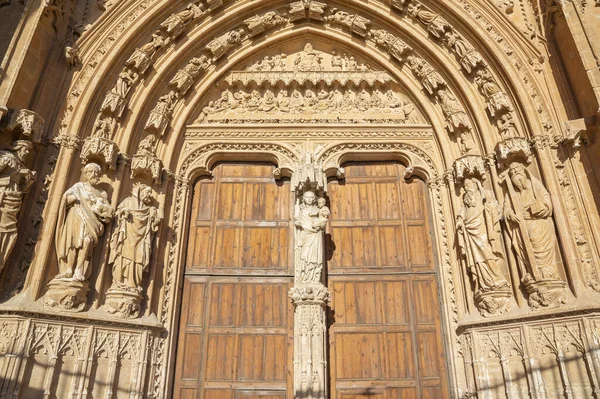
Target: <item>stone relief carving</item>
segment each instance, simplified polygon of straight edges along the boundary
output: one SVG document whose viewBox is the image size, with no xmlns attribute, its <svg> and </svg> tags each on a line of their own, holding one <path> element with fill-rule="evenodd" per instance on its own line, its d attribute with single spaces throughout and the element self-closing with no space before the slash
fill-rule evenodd
<svg viewBox="0 0 600 399">
<path fill-rule="evenodd" d="M 206 49 L 211 53 L 213 58 L 217 59 L 224 55 L 229 49 L 238 44 L 244 39 L 245 33 L 243 29 L 239 28 L 226 33 L 221 36 L 217 37 L 207 44 Z"/>
<path fill-rule="evenodd" d="M 296 20 L 308 18 L 322 21 L 324 18 L 324 10 L 327 4 L 323 3 L 313 0 L 303 0 L 299 1 L 291 2 L 288 14 L 289 14 L 290 20 L 294 21 Z"/>
<path fill-rule="evenodd" d="M 330 24 L 343 26 L 352 32 L 360 36 L 365 37 L 370 27 L 371 22 L 367 19 L 357 14 L 351 14 L 347 12 L 339 10 L 336 8 L 331 8 L 329 16 L 324 19 L 330 23 Z"/>
<path fill-rule="evenodd" d="M 295 55 L 281 54 L 266 56 L 250 65 L 246 71 L 235 71 L 226 79 L 228 86 L 217 99 L 209 101 L 204 108 L 196 123 L 236 123 L 269 121 L 277 123 L 300 121 L 324 121 L 348 123 L 366 122 L 370 121 L 384 123 L 423 123 L 423 118 L 413 103 L 400 93 L 387 73 L 375 71 L 369 66 L 344 53 L 340 55 L 335 50 L 328 54 L 315 50 L 311 43 L 307 43 L 302 51 Z M 266 88 L 256 89 L 253 83 Z M 317 87 L 310 87 L 308 81 Z M 275 75 L 268 72 L 279 72 Z"/>
<path fill-rule="evenodd" d="M 513 249 L 517 257 L 522 280 L 529 294 L 529 305 L 535 308 L 542 306 L 557 306 L 566 302 L 566 283 L 559 278 L 558 267 L 561 263 L 561 259 L 552 216 L 553 210 L 550 194 L 539 180 L 531 175 L 524 165 L 513 161 L 503 176 L 503 182 L 508 186 L 504 201 L 504 214 L 511 239 Z"/>
<path fill-rule="evenodd" d="M 249 35 L 252 37 L 260 34 L 267 30 L 287 23 L 287 19 L 283 17 L 273 10 L 262 15 L 256 15 L 244 21 L 245 25 L 249 32 Z"/>
<path fill-rule="evenodd" d="M 154 32 L 150 41 L 134 51 L 134 52 L 125 63 L 126 67 L 130 68 L 140 74 L 144 74 L 151 64 L 153 56 L 162 48 L 166 46 L 169 42 L 169 39 L 160 34 L 163 32 Z"/>
<path fill-rule="evenodd" d="M 158 134 L 159 136 L 163 136 L 170 122 L 172 114 L 179 97 L 176 91 L 172 90 L 159 98 L 153 110 L 152 110 L 144 127 L 145 132 Z"/>
<path fill-rule="evenodd" d="M 11 253 L 16 243 L 18 233 L 17 228 L 18 216 L 23 202 L 23 198 L 35 180 L 36 178 L 36 172 L 27 168 L 25 164 L 28 154 L 33 148 L 32 142 L 25 140 L 16 140 L 7 151 L 0 151 L 0 273 L 2 272 Z"/>
<path fill-rule="evenodd" d="M 377 89 L 372 91 L 364 89 L 357 93 L 351 90 L 346 90 L 322 88 L 317 94 L 311 89 L 300 90 L 292 89 L 290 94 L 286 89 L 279 90 L 276 95 L 271 89 L 266 89 L 262 94 L 257 90 L 253 90 L 250 94 L 243 90 L 233 93 L 226 89 L 217 100 L 211 101 L 202 110 L 200 117 L 195 123 L 237 123 L 267 120 L 279 123 L 313 120 L 359 123 L 369 121 L 419 124 L 424 122 L 414 104 L 398 93 L 390 89 L 384 93 Z M 327 111 L 327 116 L 322 115 L 323 111 Z"/>
<path fill-rule="evenodd" d="M 191 59 L 185 67 L 177 72 L 175 76 L 169 83 L 169 87 L 177 91 L 181 97 L 185 95 L 197 77 L 208 69 L 212 62 L 206 55 L 200 55 L 202 56 Z"/>
<path fill-rule="evenodd" d="M 191 3 L 184 10 L 173 14 L 160 24 L 160 30 L 164 31 L 170 38 L 176 38 L 183 33 L 186 25 L 190 23 L 193 19 L 197 19 L 203 16 L 207 12 L 201 4 L 197 4 Z"/>
<path fill-rule="evenodd" d="M 412 48 L 403 41 L 402 40 L 383 29 L 374 29 L 369 32 L 369 37 L 380 47 L 382 47 L 387 50 L 390 55 L 400 62 L 404 62 L 405 57 L 405 53 L 412 51 Z"/>
<path fill-rule="evenodd" d="M 133 187 L 131 195 L 120 203 L 115 213 L 114 229 L 110 243 L 110 254 L 108 263 L 112 266 L 112 284 L 106 294 L 105 308 L 111 313 L 116 313 L 124 317 L 138 317 L 142 297 L 142 282 L 144 273 L 148 268 L 150 261 L 154 236 L 163 218 L 161 210 L 151 205 L 153 199 L 151 187 L 143 184 L 139 184 Z"/>
<path fill-rule="evenodd" d="M 154 182 L 158 183 L 161 181 L 162 167 L 162 162 L 155 154 L 155 149 L 157 141 L 156 136 L 152 134 L 149 134 L 139 143 L 137 152 L 131 157 L 131 178 L 144 175 L 151 176 Z"/>
<path fill-rule="evenodd" d="M 480 181 L 474 178 L 468 178 L 464 182 L 463 206 L 458 214 L 456 225 L 459 246 L 462 258 L 468 271 L 472 277 L 474 285 L 474 301 L 483 316 L 501 314 L 508 310 L 508 303 L 511 296 L 510 286 L 503 274 L 502 243 L 500 221 L 501 215 L 500 206 L 491 192 L 484 190 Z"/>
<path fill-rule="evenodd" d="M 98 164 L 90 163 L 83 168 L 82 175 L 82 181 L 74 185 L 63 194 L 60 205 L 55 241 L 59 267 L 59 273 L 48 285 L 46 304 L 50 306 L 57 306 L 63 309 L 81 311 L 85 305 L 86 297 L 89 290 L 87 280 L 92 272 L 91 261 L 92 250 L 97 244 L 104 231 L 104 226 L 112 219 L 114 211 L 108 201 L 106 192 L 96 188 L 100 180 L 102 169 Z"/>
</svg>

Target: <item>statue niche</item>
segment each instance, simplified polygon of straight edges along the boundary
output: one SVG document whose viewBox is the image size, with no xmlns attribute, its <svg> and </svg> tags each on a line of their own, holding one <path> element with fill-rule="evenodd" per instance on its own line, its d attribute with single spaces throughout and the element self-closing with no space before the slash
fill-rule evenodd
<svg viewBox="0 0 600 399">
<path fill-rule="evenodd" d="M 524 165 L 514 161 L 502 175 L 507 191 L 504 201 L 504 215 L 511 239 L 513 249 L 516 254 L 522 281 L 526 288 L 529 295 L 529 305 L 534 308 L 541 306 L 558 306 L 566 301 L 566 283 L 559 278 L 558 267 L 561 263 L 554 222 L 552 218 L 553 210 L 550 194 L 539 180 L 531 175 Z"/>
<path fill-rule="evenodd" d="M 122 201 L 117 208 L 115 224 L 110 243 L 110 250 L 109 265 L 112 265 L 112 284 L 106 294 L 106 302 L 105 307 L 109 313 L 116 313 L 124 317 L 138 317 L 142 295 L 142 283 L 143 275 L 147 270 L 150 263 L 153 239 L 163 218 L 161 210 L 151 205 L 153 200 L 151 187 L 140 183 L 134 187 L 130 196 Z"/>
<path fill-rule="evenodd" d="M 91 274 L 91 257 L 93 248 L 97 245 L 100 238 L 104 232 L 104 226 L 112 219 L 114 211 L 108 200 L 106 192 L 96 188 L 100 181 L 102 170 L 98 164 L 90 163 L 83 168 L 83 181 L 75 184 L 63 194 L 60 204 L 55 242 L 58 259 L 59 273 L 48 285 L 46 304 L 50 306 L 58 306 L 66 310 L 80 311 L 84 307 L 89 289 L 87 281 Z"/>
</svg>

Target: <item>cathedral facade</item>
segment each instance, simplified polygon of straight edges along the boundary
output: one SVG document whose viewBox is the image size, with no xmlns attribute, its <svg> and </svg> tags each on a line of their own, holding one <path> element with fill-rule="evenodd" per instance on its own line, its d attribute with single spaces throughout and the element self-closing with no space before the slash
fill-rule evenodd
<svg viewBox="0 0 600 399">
<path fill-rule="evenodd" d="M 210 399 L 591 398 L 600 396 L 600 106 L 600 0 L 335 0 L 0 0 L 0 398 L 203 398 Z"/>
</svg>

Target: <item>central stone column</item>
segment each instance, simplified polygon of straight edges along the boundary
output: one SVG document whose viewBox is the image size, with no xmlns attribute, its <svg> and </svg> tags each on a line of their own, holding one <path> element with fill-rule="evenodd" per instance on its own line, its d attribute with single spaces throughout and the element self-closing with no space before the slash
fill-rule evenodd
<svg viewBox="0 0 600 399">
<path fill-rule="evenodd" d="M 330 300 L 330 294 L 322 281 L 325 253 L 324 233 L 330 213 L 323 195 L 326 185 L 326 180 L 320 164 L 313 162 L 312 155 L 307 152 L 303 163 L 298 163 L 292 182 L 292 186 L 296 193 L 294 224 L 296 229 L 295 240 L 295 274 L 294 287 L 288 292 L 294 306 L 294 397 L 308 399 L 326 399 L 327 395 L 326 307 Z"/>
</svg>

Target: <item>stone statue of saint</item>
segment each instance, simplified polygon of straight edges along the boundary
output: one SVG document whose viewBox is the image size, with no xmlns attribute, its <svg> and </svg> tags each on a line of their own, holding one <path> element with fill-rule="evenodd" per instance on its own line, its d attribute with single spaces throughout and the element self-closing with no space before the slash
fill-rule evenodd
<svg viewBox="0 0 600 399">
<path fill-rule="evenodd" d="M 9 256 L 16 242 L 17 236 L 17 227 L 18 215 L 22 205 L 23 197 L 33 183 L 36 177 L 36 172 L 26 168 L 24 164 L 29 153 L 33 146 L 31 142 L 24 140 L 18 140 L 13 143 L 8 151 L 0 151 L 0 272 L 2 271 Z"/>
<path fill-rule="evenodd" d="M 498 202 L 484 191 L 480 182 L 475 179 L 467 179 L 464 184 L 465 190 L 463 197 L 463 206 L 457 218 L 458 243 L 463 257 L 476 285 L 475 292 L 486 292 L 509 286 L 501 271 L 501 246 L 500 223 L 500 208 Z"/>
<path fill-rule="evenodd" d="M 325 201 L 322 197 L 317 201 L 314 191 L 307 191 L 303 194 L 298 214 L 295 219 L 295 225 L 297 229 L 296 244 L 296 283 L 320 283 L 324 259 L 324 239 L 323 234 L 330 213 L 329 209 L 325 205 Z"/>
<path fill-rule="evenodd" d="M 549 193 L 540 181 L 531 175 L 522 163 L 514 162 L 509 166 L 507 182 L 508 191 L 505 197 L 504 214 L 510 231 L 512 244 L 520 264 L 524 269 L 524 280 L 533 277 L 534 280 L 558 280 L 557 266 L 560 262 L 554 223 L 552 219 L 553 207 Z M 525 275 L 530 272 L 530 276 Z"/>
<path fill-rule="evenodd" d="M 97 245 L 99 238 L 104 233 L 104 225 L 112 219 L 114 211 L 108 201 L 106 192 L 96 188 L 99 182 L 102 171 L 98 164 L 90 163 L 83 168 L 83 181 L 75 184 L 63 194 L 60 204 L 56 234 L 56 250 L 59 262 L 59 273 L 55 278 L 60 279 L 70 279 L 78 281 L 87 281 L 91 273 L 90 260 L 92 249 Z"/>
<path fill-rule="evenodd" d="M 115 228 L 111 238 L 109 264 L 113 265 L 112 272 L 113 280 L 111 289 L 121 289 L 134 292 L 141 292 L 143 272 L 147 270 L 150 260 L 152 245 L 152 241 L 162 219 L 161 210 L 151 205 L 153 199 L 151 187 L 141 184 L 134 187 L 130 196 L 121 202 L 116 211 Z"/>
</svg>

